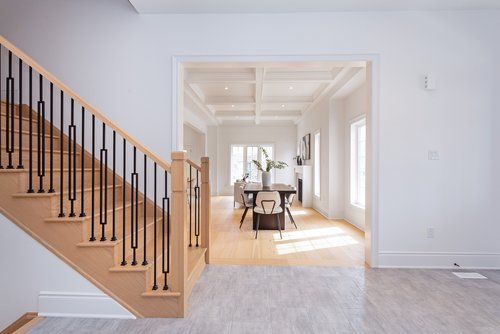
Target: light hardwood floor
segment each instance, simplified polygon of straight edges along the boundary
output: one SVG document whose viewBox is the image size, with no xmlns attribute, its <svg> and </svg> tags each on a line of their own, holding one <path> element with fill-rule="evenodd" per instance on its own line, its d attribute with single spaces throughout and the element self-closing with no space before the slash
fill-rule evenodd
<svg viewBox="0 0 500 334">
<path fill-rule="evenodd" d="M 272 265 L 310 265 L 356 267 L 364 267 L 364 233 L 343 220 L 328 220 L 312 209 L 295 206 L 291 211 L 299 229 L 296 229 L 286 216 L 286 229 L 283 233 L 283 239 L 280 240 L 278 231 L 259 230 L 258 240 L 254 239 L 254 232 L 252 228 L 252 213 L 249 211 L 241 229 L 239 229 L 239 222 L 243 212 L 242 208 L 233 208 L 233 196 L 218 196 L 212 198 L 211 247 L 210 261 L 214 264 L 249 264 Z"/>
</svg>

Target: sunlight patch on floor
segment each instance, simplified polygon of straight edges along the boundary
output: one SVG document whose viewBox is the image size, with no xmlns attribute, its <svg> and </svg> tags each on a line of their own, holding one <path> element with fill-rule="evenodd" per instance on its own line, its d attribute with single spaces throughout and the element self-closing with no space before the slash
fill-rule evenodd
<svg viewBox="0 0 500 334">
<path fill-rule="evenodd" d="M 282 243 L 275 245 L 278 255 L 283 255 L 287 254 L 304 252 L 317 250 L 331 248 L 339 247 L 358 244 L 356 240 L 350 236 L 332 236 L 334 237 L 329 237 L 310 240 L 298 241 Z"/>
<path fill-rule="evenodd" d="M 341 228 L 337 227 L 329 227 L 327 228 L 320 228 L 303 230 L 291 231 L 283 232 L 283 235 L 286 240 L 290 240 L 305 239 L 309 238 L 329 236 L 341 234 L 346 234 Z M 279 232 L 272 235 L 275 241 L 281 240 Z"/>
</svg>

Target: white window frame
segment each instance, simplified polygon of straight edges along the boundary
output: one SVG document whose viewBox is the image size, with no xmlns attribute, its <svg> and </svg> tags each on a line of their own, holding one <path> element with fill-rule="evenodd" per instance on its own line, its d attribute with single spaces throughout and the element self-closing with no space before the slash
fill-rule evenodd
<svg viewBox="0 0 500 334">
<path fill-rule="evenodd" d="M 319 199 L 321 198 L 321 134 L 320 130 L 316 130 L 313 137 L 314 141 L 314 153 L 313 160 L 314 164 L 313 183 L 313 188 L 314 196 Z"/>
<path fill-rule="evenodd" d="M 232 153 L 233 147 L 238 146 L 244 146 L 243 153 L 243 166 L 245 170 L 247 163 L 247 147 L 272 147 L 272 152 L 271 159 L 275 159 L 275 144 L 273 143 L 246 144 L 239 144 L 235 143 L 230 145 L 229 150 L 229 172 L 228 174 L 230 187 L 234 185 L 232 181 Z M 275 168 L 271 172 L 271 179 L 273 183 L 275 179 Z M 262 161 L 262 153 L 259 149 L 258 154 L 258 159 Z M 244 170 L 242 175 L 248 171 Z M 259 178 L 261 174 L 259 171 Z"/>
<path fill-rule="evenodd" d="M 356 207 L 364 210 L 366 203 L 366 137 L 367 139 L 366 130 L 366 117 L 362 116 L 355 119 L 350 122 L 350 166 L 349 170 L 350 176 L 350 204 Z M 365 163 L 363 170 L 360 170 L 359 165 L 360 156 L 359 153 L 359 146 L 358 129 L 364 126 L 365 128 L 365 153 L 364 157 Z M 360 197 L 360 191 L 359 187 L 360 181 L 360 173 L 364 173 L 365 185 L 364 184 L 365 193 L 365 197 L 361 202 Z"/>
</svg>

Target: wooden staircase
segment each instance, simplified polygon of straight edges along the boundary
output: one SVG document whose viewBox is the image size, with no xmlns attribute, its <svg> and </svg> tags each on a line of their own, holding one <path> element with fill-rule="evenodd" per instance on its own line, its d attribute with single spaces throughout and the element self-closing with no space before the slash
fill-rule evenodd
<svg viewBox="0 0 500 334">
<path fill-rule="evenodd" d="M 152 152 L 72 91 L 12 44 L 0 36 L 0 91 L 7 91 L 0 104 L 0 210 L 3 214 L 132 313 L 138 317 L 182 317 L 186 314 L 187 300 L 209 257 L 210 192 L 209 185 L 209 159 L 204 157 L 199 164 L 188 160 L 184 151 L 171 153 L 172 162 L 168 163 Z"/>
</svg>

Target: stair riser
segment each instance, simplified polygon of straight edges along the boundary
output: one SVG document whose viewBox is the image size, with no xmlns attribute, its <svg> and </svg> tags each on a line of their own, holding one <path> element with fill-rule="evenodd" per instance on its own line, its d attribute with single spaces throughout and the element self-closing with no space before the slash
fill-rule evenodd
<svg viewBox="0 0 500 334">
<path fill-rule="evenodd" d="M 20 187 L 19 191 L 22 192 L 26 191 L 28 189 L 29 181 L 29 173 L 23 173 L 20 179 Z M 61 173 L 58 171 L 53 171 L 53 187 L 56 191 L 60 191 L 60 179 Z M 84 188 L 90 188 L 92 185 L 92 171 L 84 171 Z M 48 190 L 50 187 L 50 174 L 49 170 L 46 170 L 46 175 L 42 179 L 43 188 Z M 67 191 L 69 183 L 68 178 L 68 170 L 63 171 L 63 191 Z M 35 171 L 32 174 L 33 185 L 38 188 L 40 183 L 40 179 Z M 76 175 L 77 184 L 78 190 L 81 186 L 81 171 L 77 170 Z M 97 170 L 94 175 L 95 179 L 94 183 L 97 187 L 99 183 L 99 175 Z M 112 175 L 108 175 L 108 185 L 112 185 Z M 116 185 L 120 184 L 117 180 Z"/>
<path fill-rule="evenodd" d="M 143 230 L 143 223 L 141 220 L 139 223 L 138 247 L 136 251 L 136 259 L 139 265 L 142 263 L 144 254 L 143 251 L 144 239 Z M 131 263 L 131 258 L 133 253 L 133 249 L 131 247 L 130 220 L 126 225 L 127 233 L 125 240 L 125 258 L 129 266 Z M 114 247 L 115 266 L 120 266 L 122 261 L 123 253 L 122 247 L 124 243 L 120 242 Z M 152 239 L 154 234 L 154 225 L 152 224 L 152 220 L 148 220 L 146 230 L 146 239 L 148 243 Z M 152 254 L 147 253 L 146 256 L 149 263 L 152 259 Z M 116 237 L 121 241 L 123 237 L 120 233 Z M 98 240 L 101 236 L 100 231 L 96 236 Z"/>
<path fill-rule="evenodd" d="M 29 140 L 30 136 L 29 133 L 23 133 L 22 138 L 22 148 L 29 148 Z M 32 147 L 36 150 L 38 143 L 38 137 L 35 127 L 32 134 Z M 5 147 L 7 133 L 5 129 L 5 125 L 2 121 L 2 128 L 0 132 L 2 137 L 2 143 Z M 45 139 L 45 146 L 48 150 L 50 146 L 50 135 L 47 131 L 45 137 L 40 135 L 40 140 Z M 60 139 L 54 135 L 53 138 L 53 149 L 58 150 L 60 146 Z M 15 151 L 19 146 L 19 133 L 14 131 L 14 143 Z M 17 126 L 15 129 L 17 130 Z M 42 146 L 42 141 L 41 144 Z"/>
<path fill-rule="evenodd" d="M 123 237 L 122 231 L 123 229 L 123 209 L 117 208 L 115 211 L 115 235 L 121 240 Z M 127 237 L 130 233 L 131 215 L 131 207 L 129 206 L 125 208 L 125 234 Z M 105 224 L 105 232 L 106 236 L 111 237 L 112 233 L 113 214 L 110 212 L 107 216 L 107 224 Z M 84 236 L 82 240 L 87 241 L 90 229 L 91 220 L 88 216 L 83 225 L 82 232 Z M 143 227 L 142 203 L 139 208 L 139 228 Z M 95 215 L 94 220 L 96 225 L 99 223 L 100 219 L 99 215 Z M 152 217 L 148 217 L 146 222 L 152 221 Z"/>
<path fill-rule="evenodd" d="M 84 195 L 84 212 L 86 215 L 91 216 L 92 210 L 92 190 L 85 190 Z M 60 199 L 59 195 L 51 197 L 50 201 L 51 203 L 52 217 L 57 217 L 59 211 L 60 203 Z M 63 204 L 64 212 L 67 217 L 70 212 L 71 202 L 68 198 L 70 194 L 66 193 L 63 196 Z M 94 192 L 94 210 L 95 214 L 99 214 L 100 206 L 99 202 L 100 198 L 100 192 L 98 188 Z M 78 215 L 81 210 L 81 192 L 76 192 L 76 199 L 74 202 L 74 210 Z M 116 203 L 122 203 L 122 195 L 121 186 L 117 186 L 115 190 L 115 199 Z M 111 209 L 113 201 L 112 194 L 112 189 L 108 187 L 107 202 L 107 209 Z M 129 199 L 128 193 L 125 200 Z M 103 190 L 103 198 L 104 196 L 104 188 Z"/>
<path fill-rule="evenodd" d="M 29 130 L 30 121 L 29 120 L 27 112 L 26 115 L 23 115 L 21 126 L 22 126 L 22 130 L 28 132 Z M 35 117 L 37 116 L 33 115 L 33 119 L 31 123 L 32 130 L 33 134 L 36 134 L 38 123 Z M 4 129 L 6 124 L 6 117 L 4 113 L 2 113 L 1 118 L 2 129 Z M 19 119 L 18 117 L 14 117 L 14 128 L 15 130 L 19 130 Z M 50 125 L 44 122 L 44 123 L 46 134 L 49 134 L 50 129 Z"/>
<path fill-rule="evenodd" d="M 22 150 L 22 162 L 25 169 L 29 168 L 29 150 Z M 35 172 L 37 167 L 38 157 L 36 147 L 34 147 L 32 151 L 32 163 L 33 169 Z M 60 152 L 53 152 L 53 164 L 54 168 L 60 168 Z M 18 167 L 19 161 L 19 151 L 15 150 L 12 154 L 12 163 L 15 169 Z M 8 155 L 6 152 L 4 147 L 2 147 L 1 159 L 2 165 L 5 168 L 8 164 Z M 46 152 L 45 157 L 45 169 L 47 174 L 50 164 L 50 154 Z M 69 164 L 68 159 L 68 153 L 64 151 L 63 162 L 63 168 L 67 168 Z M 76 155 L 76 162 L 77 168 L 81 166 L 81 160 L 80 155 L 78 152 Z M 86 167 L 90 167 L 86 163 Z M 3 141 L 1 145 L 4 145 Z M 95 165 L 98 167 L 98 164 Z"/>
<path fill-rule="evenodd" d="M 156 284 L 157 284 L 160 291 L 163 288 L 164 282 L 164 275 L 162 275 L 162 267 L 163 257 L 161 256 L 161 252 L 158 252 L 156 260 L 157 269 L 157 273 L 156 274 L 157 280 Z M 153 266 L 151 269 L 151 274 L 147 276 L 146 281 L 146 291 L 150 289 L 151 289 L 154 284 L 154 275 Z M 166 255 L 167 257 L 166 244 L 165 247 L 165 270 L 167 270 L 167 260 Z M 167 277 L 168 281 L 169 277 Z"/>
</svg>

